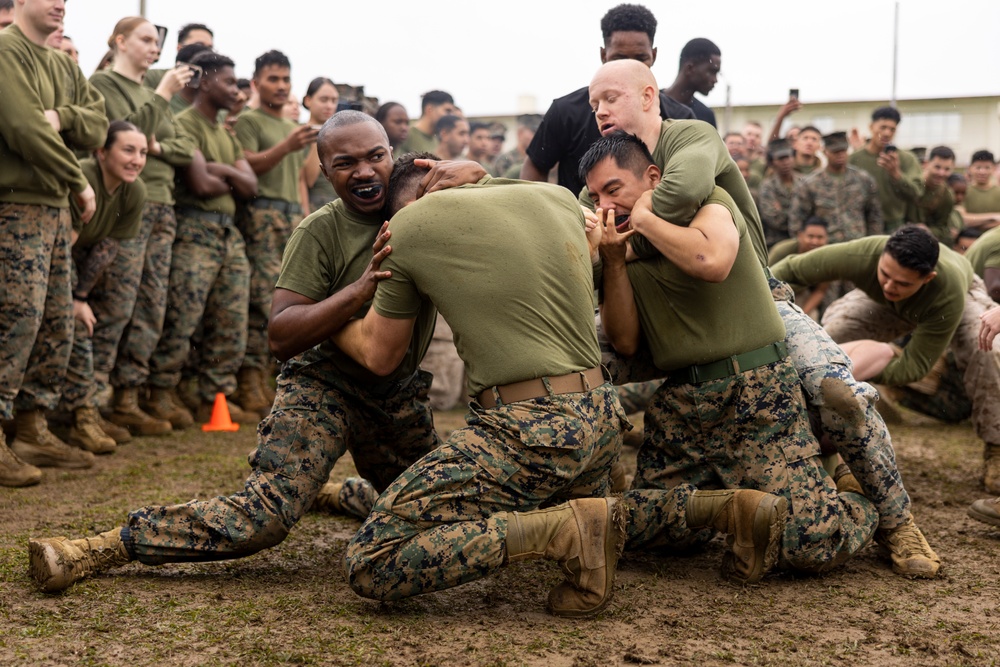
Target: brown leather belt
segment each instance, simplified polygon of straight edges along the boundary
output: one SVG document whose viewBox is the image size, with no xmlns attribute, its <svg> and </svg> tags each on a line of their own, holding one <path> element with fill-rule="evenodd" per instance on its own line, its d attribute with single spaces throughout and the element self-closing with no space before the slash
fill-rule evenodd
<svg viewBox="0 0 1000 667">
<path fill-rule="evenodd" d="M 560 376 L 553 376 L 522 381 L 501 386 L 490 387 L 482 391 L 476 398 L 479 404 L 488 409 L 501 404 L 508 404 L 547 396 L 588 391 L 602 385 L 606 382 L 602 368 L 597 367 Z M 499 404 L 496 399 L 495 395 L 499 395 Z"/>
</svg>

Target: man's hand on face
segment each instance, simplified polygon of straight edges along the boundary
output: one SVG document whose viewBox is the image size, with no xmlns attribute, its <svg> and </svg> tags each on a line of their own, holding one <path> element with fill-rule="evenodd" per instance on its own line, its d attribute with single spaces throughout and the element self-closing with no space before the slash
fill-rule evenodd
<svg viewBox="0 0 1000 667">
<path fill-rule="evenodd" d="M 626 255 L 628 247 L 628 240 L 636 231 L 630 228 L 620 232 L 616 225 L 615 209 L 611 208 L 604 210 L 598 207 L 597 214 L 601 231 L 599 246 L 600 254 L 606 266 L 624 266 L 626 262 Z"/>
</svg>

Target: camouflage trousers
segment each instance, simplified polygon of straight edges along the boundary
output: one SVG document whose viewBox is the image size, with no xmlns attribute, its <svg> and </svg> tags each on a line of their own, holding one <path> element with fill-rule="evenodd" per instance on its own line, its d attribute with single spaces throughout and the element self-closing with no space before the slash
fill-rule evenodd
<svg viewBox="0 0 1000 667">
<path fill-rule="evenodd" d="M 696 384 L 663 384 L 646 409 L 644 441 L 638 456 L 634 487 L 665 489 L 688 483 L 700 489 L 727 488 L 757 489 L 786 497 L 790 513 L 783 536 L 782 559 L 786 566 L 811 571 L 823 571 L 844 562 L 868 543 L 879 521 L 876 509 L 865 497 L 852 493 L 838 494 L 835 483 L 822 467 L 818 442 L 811 431 L 798 377 L 790 361 L 783 360 L 718 380 Z M 673 533 L 670 537 L 684 543 L 698 536 Z"/>
<path fill-rule="evenodd" d="M 449 410 L 467 401 L 467 388 L 464 363 L 457 353 L 452 330 L 441 314 L 437 313 L 434 334 L 419 368 L 432 374 L 434 378 L 428 397 L 433 410 Z"/>
<path fill-rule="evenodd" d="M 191 349 L 192 338 L 201 323 L 200 349 L 194 350 L 198 362 L 195 366 L 201 399 L 210 402 L 218 391 L 230 396 L 236 389 L 236 374 L 240 368 L 246 347 L 249 268 L 243 239 L 235 226 L 186 215 L 178 211 L 176 239 L 173 245 L 166 314 L 162 335 L 150 360 L 150 385 L 169 389 L 178 386 Z"/>
<path fill-rule="evenodd" d="M 243 367 L 267 370 L 271 358 L 267 335 L 267 330 L 273 294 L 281 268 L 282 256 L 290 234 L 303 219 L 300 214 L 288 214 L 275 209 L 250 207 L 242 213 L 238 225 L 246 244 L 246 253 L 250 268 L 248 331 L 246 351 L 243 361 Z"/>
<path fill-rule="evenodd" d="M 348 546 L 345 559 L 349 584 L 360 596 L 382 600 L 395 600 L 431 591 L 444 589 L 484 577 L 504 565 L 508 512 L 528 511 L 576 497 L 607 496 L 610 490 L 610 467 L 619 457 L 623 430 L 629 426 L 612 387 L 607 384 L 587 392 L 549 396 L 485 409 L 472 401 L 466 427 L 453 432 L 445 444 L 410 467 L 379 497 L 370 515 Z"/>
<path fill-rule="evenodd" d="M 966 295 L 965 306 L 961 321 L 951 340 L 949 347 L 954 356 L 956 367 L 962 372 L 965 392 L 972 404 L 972 422 L 978 436 L 990 444 L 1000 444 L 1000 343 L 995 342 L 992 351 L 981 351 L 978 347 L 978 335 L 980 328 L 980 315 L 996 305 L 987 294 L 983 280 L 976 275 Z M 915 325 L 898 317 L 892 310 L 873 301 L 862 290 L 854 290 L 833 304 L 827 311 L 822 323 L 832 338 L 839 342 L 867 339 L 889 342 L 915 330 Z"/>
<path fill-rule="evenodd" d="M 74 328 L 70 354 L 64 382 L 61 388 L 61 408 L 71 412 L 79 407 L 96 406 L 97 387 L 95 382 L 92 340 L 85 324 L 77 318 L 73 319 Z M 74 246 L 73 259 L 71 267 L 71 285 L 77 285 L 77 275 L 76 268 L 78 257 L 84 257 L 85 253 L 78 254 Z"/>
<path fill-rule="evenodd" d="M 910 501 L 898 470 L 888 428 L 874 406 L 879 394 L 871 385 L 854 380 L 851 361 L 819 325 L 788 300 L 793 296 L 788 286 L 772 278 L 770 282 L 775 304 L 785 326 L 789 358 L 799 376 L 810 413 L 820 426 L 820 430 L 840 454 L 879 513 L 880 527 L 888 530 L 900 526 L 910 518 Z M 653 365 L 651 353 L 645 348 L 628 359 L 616 354 L 601 335 L 602 361 L 609 369 L 616 382 L 647 380 L 663 373 Z"/>
<path fill-rule="evenodd" d="M 429 376 L 418 372 L 389 396 L 378 397 L 340 378 L 330 363 L 320 362 L 290 371 L 287 363 L 280 376 L 274 408 L 258 427 L 258 447 L 249 457 L 251 471 L 243 490 L 233 495 L 169 506 L 145 507 L 131 512 L 123 538 L 131 554 L 143 564 L 221 560 L 246 556 L 280 543 L 313 503 L 338 458 L 350 450 L 358 472 L 381 492 L 412 463 L 439 445 L 429 408 L 419 395 L 425 391 Z"/>
<path fill-rule="evenodd" d="M 964 373 L 959 370 L 953 353 L 949 349 L 938 362 L 943 366 L 937 386 L 932 393 L 927 393 L 909 385 L 895 388 L 895 398 L 903 406 L 949 423 L 958 423 L 970 417 L 972 413 L 972 404 L 964 390 Z"/>
<path fill-rule="evenodd" d="M 162 334 L 167 304 L 172 252 L 177 224 L 173 206 L 154 202 L 147 202 L 144 208 L 140 233 L 136 239 L 120 242 L 119 257 L 125 253 L 121 275 L 125 275 L 124 265 L 137 266 L 141 275 L 133 300 L 133 305 L 116 350 L 117 357 L 95 353 L 95 369 L 99 372 L 110 373 L 110 383 L 116 387 L 139 387 L 147 382 L 150 359 Z M 128 293 L 129 280 L 115 280 L 114 276 L 120 274 L 117 268 L 105 282 L 107 292 L 124 300 Z"/>
<path fill-rule="evenodd" d="M 0 203 L 0 418 L 12 419 L 14 410 L 53 409 L 57 406 L 69 359 L 73 336 L 71 284 L 71 223 L 69 210 L 37 205 Z"/>
</svg>

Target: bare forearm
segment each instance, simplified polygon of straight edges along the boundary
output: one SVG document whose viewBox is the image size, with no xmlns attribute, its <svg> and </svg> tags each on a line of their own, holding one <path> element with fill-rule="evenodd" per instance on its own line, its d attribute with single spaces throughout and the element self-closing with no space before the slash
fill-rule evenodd
<svg viewBox="0 0 1000 667">
<path fill-rule="evenodd" d="M 536 181 L 543 182 L 548 180 L 548 173 L 540 170 L 532 161 L 530 157 L 525 159 L 520 172 L 520 179 L 523 180 Z"/>
<path fill-rule="evenodd" d="M 603 280 L 604 299 L 601 308 L 601 321 L 604 332 L 613 348 L 622 355 L 629 356 L 637 351 L 640 339 L 640 325 L 632 288 L 624 264 L 613 263 L 604 265 Z"/>
<path fill-rule="evenodd" d="M 86 300 L 93 288 L 117 255 L 119 246 L 118 239 L 105 238 L 93 246 L 77 270 L 77 281 L 73 293 L 75 298 Z"/>
<path fill-rule="evenodd" d="M 356 284 L 352 284 L 327 298 L 313 304 L 301 304 L 289 306 L 277 313 L 272 312 L 268 328 L 269 345 L 272 353 L 280 360 L 285 361 L 329 339 L 348 323 L 355 314 L 364 306 L 365 298 Z"/>
</svg>

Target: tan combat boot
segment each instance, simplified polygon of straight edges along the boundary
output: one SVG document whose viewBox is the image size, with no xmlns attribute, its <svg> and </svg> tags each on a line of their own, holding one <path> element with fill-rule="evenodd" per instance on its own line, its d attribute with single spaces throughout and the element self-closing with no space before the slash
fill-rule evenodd
<svg viewBox="0 0 1000 667">
<path fill-rule="evenodd" d="M 940 567 L 940 559 L 930 547 L 922 533 L 910 517 L 903 525 L 891 530 L 877 530 L 874 540 L 887 549 L 891 557 L 893 571 L 898 574 L 910 578 L 935 578 Z"/>
<path fill-rule="evenodd" d="M 247 367 L 240 370 L 237 381 L 238 383 L 237 390 L 233 396 L 233 400 L 244 410 L 255 412 L 260 415 L 266 415 L 271 411 L 272 403 L 267 400 L 262 388 L 263 381 L 263 374 L 260 369 Z"/>
<path fill-rule="evenodd" d="M 190 427 L 194 424 L 194 417 L 176 394 L 176 390 L 150 386 L 148 399 L 142 401 L 141 406 L 149 415 L 157 419 L 169 421 L 174 430 L 183 430 Z"/>
<path fill-rule="evenodd" d="M 979 499 L 971 505 L 968 511 L 968 516 L 978 521 L 1000 527 L 1000 498 Z"/>
<path fill-rule="evenodd" d="M 603 610 L 611 600 L 616 566 L 625 542 L 625 509 L 613 498 L 587 498 L 574 500 L 558 506 L 524 513 L 514 512 L 508 514 L 508 527 L 506 539 L 507 562 L 535 558 L 545 558 L 558 561 L 568 579 L 551 590 L 548 597 L 548 608 L 554 615 L 573 617 L 591 616 Z"/>
<path fill-rule="evenodd" d="M 73 421 L 68 440 L 69 444 L 95 454 L 102 454 L 115 452 L 116 442 L 101 429 L 98 408 L 90 406 L 75 408 Z"/>
<path fill-rule="evenodd" d="M 754 490 L 738 489 L 734 490 L 698 490 L 693 493 L 688 503 L 686 515 L 687 523 L 690 528 L 710 527 L 727 534 L 727 543 L 732 550 L 723 557 L 722 576 L 735 582 L 756 583 L 775 565 L 778 559 L 787 517 L 787 500 L 783 497 Z"/>
<path fill-rule="evenodd" d="M 13 487 L 20 487 L 33 485 L 40 482 L 42 474 L 38 468 L 23 461 L 7 446 L 5 433 L 0 429 L 0 486 Z"/>
<path fill-rule="evenodd" d="M 985 443 L 984 448 L 984 476 L 983 481 L 987 492 L 994 494 L 1000 494 L 1000 445 L 996 444 Z"/>
<path fill-rule="evenodd" d="M 833 477 L 837 488 L 838 494 L 848 492 L 854 493 L 861 496 L 865 496 L 864 491 L 848 466 L 844 463 L 840 463 L 836 468 Z"/>
<path fill-rule="evenodd" d="M 104 418 L 103 414 L 98 410 L 98 422 L 101 430 L 115 441 L 117 445 L 122 445 L 131 442 L 132 437 L 128 430 L 111 422 Z"/>
<path fill-rule="evenodd" d="M 29 540 L 29 569 L 32 576 L 44 592 L 56 592 L 64 590 L 76 582 L 93 573 L 124 565 L 132 560 L 121 539 L 121 528 L 119 527 L 93 537 L 73 540 L 62 537 L 47 539 Z"/>
<path fill-rule="evenodd" d="M 236 404 L 233 400 L 227 397 L 227 403 L 230 414 L 230 418 L 235 424 L 256 425 L 261 421 L 260 415 L 255 412 L 249 411 Z M 203 424 L 209 422 L 211 418 L 214 402 L 210 401 L 203 401 L 198 411 L 197 417 L 197 421 Z"/>
<path fill-rule="evenodd" d="M 172 427 L 169 421 L 155 418 L 143 411 L 138 404 L 139 387 L 122 387 L 115 390 L 113 411 L 109 418 L 114 423 L 129 430 L 132 434 L 146 436 L 166 435 L 172 432 Z"/>
<path fill-rule="evenodd" d="M 310 509 L 335 514 L 347 515 L 362 519 L 367 518 L 377 498 L 377 493 L 368 481 L 359 477 L 352 477 L 336 482 L 329 481 L 322 487 Z"/>
<path fill-rule="evenodd" d="M 44 467 L 56 467 L 76 469 L 83 469 L 93 467 L 94 457 L 92 453 L 67 445 L 48 430 L 47 422 L 42 410 L 19 411 L 15 417 L 16 425 L 16 437 L 11 446 L 11 450 L 22 460 L 35 466 Z"/>
</svg>

